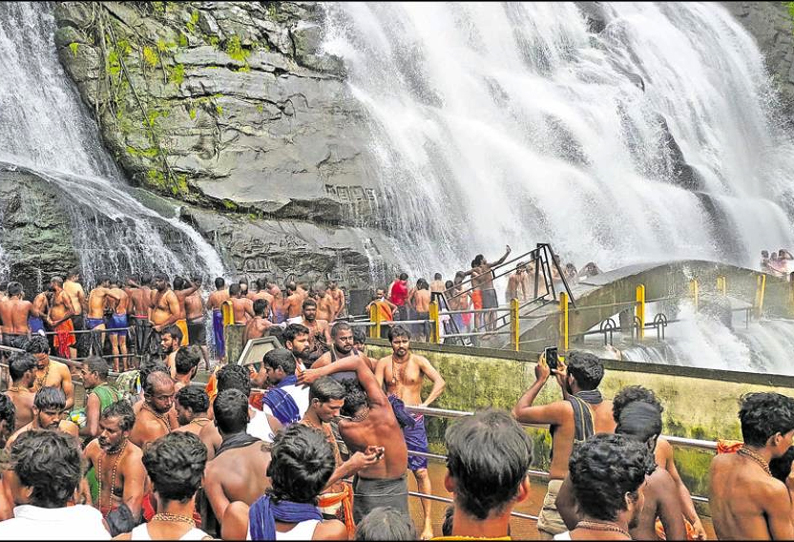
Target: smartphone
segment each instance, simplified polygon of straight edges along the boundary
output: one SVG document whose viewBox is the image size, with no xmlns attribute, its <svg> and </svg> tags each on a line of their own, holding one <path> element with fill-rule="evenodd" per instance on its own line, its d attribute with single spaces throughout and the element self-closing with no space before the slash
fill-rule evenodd
<svg viewBox="0 0 794 542">
<path fill-rule="evenodd" d="M 544 349 L 544 353 L 546 361 L 549 367 L 553 371 L 558 368 L 558 347 L 548 347 Z"/>
</svg>

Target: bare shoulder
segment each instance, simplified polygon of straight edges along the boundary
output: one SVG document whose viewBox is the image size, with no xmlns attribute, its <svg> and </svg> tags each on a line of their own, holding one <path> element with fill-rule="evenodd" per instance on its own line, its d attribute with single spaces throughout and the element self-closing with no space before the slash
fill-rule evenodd
<svg viewBox="0 0 794 542">
<path fill-rule="evenodd" d="M 387 356 L 385 356 L 379 359 L 377 362 L 378 365 L 382 364 L 386 364 L 390 362 L 392 358 L 391 354 Z"/>
<path fill-rule="evenodd" d="M 85 448 L 84 453 L 86 458 L 92 458 L 99 452 L 100 448 L 98 443 L 98 439 L 92 439 Z"/>
<path fill-rule="evenodd" d="M 125 456 L 125 462 L 127 465 L 138 466 L 143 467 L 142 462 L 142 457 L 143 453 L 140 447 L 133 443 L 128 441 L 127 444 L 127 448 L 128 452 Z"/>
<path fill-rule="evenodd" d="M 132 540 L 132 533 L 130 532 L 128 533 L 124 533 L 116 536 L 111 539 L 113 540 Z"/>
<path fill-rule="evenodd" d="M 346 527 L 340 520 L 323 520 L 316 528 L 312 539 L 317 540 L 347 540 L 348 538 Z"/>
<path fill-rule="evenodd" d="M 71 373 L 67 365 L 57 361 L 51 359 L 50 362 L 54 367 L 56 371 L 62 378 L 71 380 Z"/>
</svg>

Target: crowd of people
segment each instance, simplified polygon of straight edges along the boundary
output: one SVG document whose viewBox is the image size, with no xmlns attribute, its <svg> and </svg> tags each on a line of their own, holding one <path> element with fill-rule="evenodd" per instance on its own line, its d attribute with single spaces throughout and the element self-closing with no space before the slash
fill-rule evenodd
<svg viewBox="0 0 794 542">
<path fill-rule="evenodd" d="M 789 277 L 794 268 L 794 256 L 788 251 L 784 249 L 780 249 L 779 251 L 770 253 L 766 250 L 761 250 L 761 258 L 760 267 L 763 272 L 779 277 Z"/>
</svg>

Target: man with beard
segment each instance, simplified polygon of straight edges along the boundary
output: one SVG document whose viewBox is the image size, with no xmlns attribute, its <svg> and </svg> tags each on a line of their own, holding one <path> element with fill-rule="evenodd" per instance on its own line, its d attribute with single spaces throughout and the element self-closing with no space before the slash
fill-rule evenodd
<svg viewBox="0 0 794 542">
<path fill-rule="evenodd" d="M 85 426 L 80 431 L 80 436 L 94 438 L 100 435 L 101 429 L 100 421 L 102 412 L 112 404 L 120 399 L 121 393 L 107 381 L 109 372 L 109 368 L 105 360 L 97 356 L 91 356 L 84 361 L 81 368 L 82 381 L 87 394 L 85 405 Z"/>
<path fill-rule="evenodd" d="M 306 369 L 311 353 L 309 344 L 310 338 L 310 333 L 308 328 L 300 324 L 290 324 L 285 329 L 283 335 L 285 348 L 292 353 L 296 361 L 297 367 L 302 370 Z"/>
<path fill-rule="evenodd" d="M 324 320 L 317 320 L 317 302 L 312 299 L 306 299 L 302 305 L 302 314 L 303 318 L 301 324 L 309 329 L 309 351 L 308 366 L 311 366 L 313 362 L 323 355 L 327 349 L 327 345 L 331 343 L 331 339 L 328 322 Z"/>
<path fill-rule="evenodd" d="M 230 389 L 219 393 L 213 405 L 215 417 L 214 422 L 222 438 L 222 442 L 214 457 L 208 464 L 205 472 L 204 489 L 215 518 L 222 518 L 229 504 L 238 501 L 250 505 L 265 493 L 272 483 L 266 472 L 271 461 L 270 448 L 259 439 L 248 434 L 246 430 L 249 420 L 249 411 L 248 398 L 241 390 Z"/>
<path fill-rule="evenodd" d="M 175 324 L 180 318 L 182 311 L 178 297 L 171 288 L 168 277 L 161 273 L 156 275 L 154 284 L 156 289 L 151 304 L 150 319 L 153 327 L 153 331 L 150 336 L 150 343 L 160 353 L 159 349 L 161 340 L 160 334 L 167 328 Z M 180 331 L 180 343 L 182 338 Z M 151 346 L 147 345 L 147 351 Z"/>
<path fill-rule="evenodd" d="M 33 418 L 31 422 L 14 433 L 7 441 L 6 449 L 10 449 L 16 439 L 23 433 L 42 429 L 47 430 L 57 430 L 75 437 L 78 436 L 78 426 L 69 420 L 62 420 L 62 416 L 65 410 L 66 399 L 61 388 L 46 387 L 39 390 L 34 397 Z"/>
<path fill-rule="evenodd" d="M 36 366 L 34 358 L 29 353 L 16 353 L 11 356 L 9 366 L 9 373 L 12 380 L 12 384 L 4 394 L 13 402 L 15 410 L 15 426 L 8 428 L 13 432 L 17 430 L 31 422 L 33 418 L 33 407 L 34 393 L 30 390 L 35 380 L 35 370 Z"/>
<path fill-rule="evenodd" d="M 359 352 L 354 346 L 354 335 L 353 330 L 350 325 L 345 322 L 337 322 L 331 328 L 330 332 L 332 343 L 330 350 L 321 356 L 312 366 L 312 368 L 320 368 L 344 358 L 351 356 L 360 356 Z"/>
<path fill-rule="evenodd" d="M 378 453 L 383 460 L 360 471 L 354 479 L 354 517 L 357 523 L 373 509 L 382 506 L 390 506 L 409 515 L 406 471 L 408 458 L 407 449 L 400 425 L 390 402 L 368 365 L 359 357 L 350 357 L 318 369 L 310 369 L 299 374 L 300 385 L 311 385 L 321 377 L 345 371 L 355 371 L 358 381 L 350 379 L 342 381 L 346 389 L 344 404 L 340 412 L 339 431 L 343 440 L 351 452 L 371 450 L 370 446 L 378 447 Z"/>
<path fill-rule="evenodd" d="M 176 357 L 177 353 L 180 349 L 180 345 L 182 341 L 182 332 L 175 324 L 163 329 L 160 335 L 160 350 L 165 357 L 163 361 L 169 369 L 172 378 L 176 378 Z"/>
<path fill-rule="evenodd" d="M 29 338 L 30 332 L 28 322 L 29 316 L 41 317 L 42 315 L 34 306 L 31 302 L 23 299 L 24 292 L 20 283 L 16 282 L 11 282 L 8 286 L 8 299 L 0 304 L 0 321 L 2 321 L 2 333 L 3 345 L 21 349 Z"/>
<path fill-rule="evenodd" d="M 210 294 L 207 303 L 207 308 L 212 312 L 213 335 L 217 360 L 222 360 L 225 356 L 224 324 L 222 312 L 221 308 L 224 302 L 229 299 L 229 293 L 225 285 L 225 280 L 221 277 L 217 277 L 214 283 L 217 290 Z"/>
<path fill-rule="evenodd" d="M 573 530 L 563 532 L 555 536 L 555 540 L 633 539 L 629 531 L 637 526 L 644 504 L 644 493 L 646 489 L 646 477 L 652 474 L 656 468 L 652 453 L 647 446 L 625 435 L 607 434 L 597 434 L 575 448 L 570 457 L 569 470 L 574 494 L 579 507 L 581 519 Z"/>
<path fill-rule="evenodd" d="M 73 332 L 74 328 L 73 320 L 74 310 L 70 296 L 65 292 L 63 280 L 59 277 L 52 277 L 50 284 L 52 295 L 50 303 L 51 307 L 48 320 L 50 325 L 56 334 L 53 340 L 53 344 L 61 357 L 68 359 L 76 356 L 77 352 L 76 348 L 71 347 L 77 344 L 77 340 Z"/>
<path fill-rule="evenodd" d="M 408 405 L 427 407 L 441 395 L 445 387 L 444 379 L 426 358 L 410 353 L 410 332 L 401 326 L 393 326 L 388 334 L 393 351 L 393 355 L 382 358 L 376 366 L 375 376 L 378 383 L 383 386 L 389 395 L 394 395 Z M 415 424 L 403 428 L 403 434 L 408 450 L 427 454 L 429 450 L 423 414 L 410 414 Z M 427 458 L 411 455 L 408 461 L 408 466 L 415 478 L 420 492 L 432 495 L 431 483 L 427 468 L 428 464 Z M 424 514 L 424 526 L 421 536 L 423 540 L 433 536 L 431 510 L 431 501 L 422 499 Z M 426 400 L 422 401 L 421 391 L 425 376 L 433 383 L 433 387 Z"/>
<path fill-rule="evenodd" d="M 56 387 L 62 390 L 66 398 L 65 409 L 71 409 L 74 404 L 74 390 L 71 372 L 65 364 L 49 359 L 49 345 L 47 341 L 44 337 L 38 335 L 31 338 L 24 346 L 26 352 L 32 355 L 36 362 L 36 378 L 33 387 L 31 391 L 35 392 L 44 387 Z"/>
<path fill-rule="evenodd" d="M 122 400 L 113 403 L 103 410 L 99 421 L 100 435 L 87 445 L 84 454 L 89 471 L 87 477 L 90 483 L 93 477 L 95 485 L 92 489 L 92 502 L 105 519 L 113 536 L 128 531 L 137 524 L 141 513 L 146 473 L 142 463 L 142 450 L 129 440 L 130 432 L 135 422 L 135 416 L 131 407 L 127 401 Z"/>
<path fill-rule="evenodd" d="M 186 386 L 178 391 L 175 398 L 175 409 L 177 414 L 178 428 L 174 429 L 175 432 L 190 432 L 199 435 L 202 428 L 211 422 L 208 416 L 208 412 L 210 405 L 209 397 L 205 390 L 194 386 Z"/>
<path fill-rule="evenodd" d="M 142 448 L 147 444 L 171 432 L 175 426 L 170 415 L 173 405 L 175 393 L 173 380 L 166 374 L 158 371 L 149 373 L 144 384 L 144 402 L 137 416 L 129 438 L 131 442 Z"/>
<path fill-rule="evenodd" d="M 566 527 L 556 507 L 556 498 L 563 481 L 568 473 L 568 461 L 575 442 L 585 441 L 597 433 L 613 433 L 616 425 L 612 415 L 612 402 L 603 399 L 598 387 L 604 375 L 603 363 L 593 354 L 570 350 L 567 357 L 567 366 L 560 360 L 555 371 L 556 379 L 562 390 L 564 399 L 547 405 L 532 406 L 535 399 L 552 374 L 543 354 L 535 367 L 536 381 L 521 398 L 512 413 L 520 423 L 549 425 L 552 438 L 552 455 L 547 492 L 538 522 L 538 529 L 548 537 L 565 532 Z"/>
<path fill-rule="evenodd" d="M 305 413 L 309 406 L 308 389 L 297 385 L 295 357 L 288 350 L 281 348 L 268 351 L 263 358 L 263 365 L 268 383 L 273 387 L 267 391 L 262 400 L 263 411 L 274 416 L 285 426 L 299 421 Z"/>
</svg>

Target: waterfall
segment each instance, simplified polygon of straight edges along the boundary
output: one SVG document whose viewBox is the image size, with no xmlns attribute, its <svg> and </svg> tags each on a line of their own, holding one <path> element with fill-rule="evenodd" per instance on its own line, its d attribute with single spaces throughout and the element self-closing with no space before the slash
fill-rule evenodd
<svg viewBox="0 0 794 542">
<path fill-rule="evenodd" d="M 164 271 L 172 275 L 200 275 L 207 278 L 223 275 L 224 267 L 218 254 L 197 232 L 177 218 L 178 209 L 172 205 L 172 216 L 164 216 L 141 204 L 130 192 L 121 173 L 102 145 L 97 127 L 58 60 L 54 39 L 55 24 L 50 3 L 1 3 L 0 6 L 0 115 L 0 166 L 10 168 L 25 168 L 55 186 L 62 193 L 72 225 L 75 248 L 80 257 L 84 280 L 92 284 L 99 273 L 123 277 L 130 272 Z M 0 246 L 0 276 L 9 257 Z"/>
<path fill-rule="evenodd" d="M 563 259 L 579 266 L 592 259 L 603 269 L 641 262 L 686 258 L 711 259 L 757 268 L 759 250 L 793 246 L 794 190 L 786 178 L 794 168 L 794 145 L 775 118 L 775 96 L 754 39 L 717 3 L 595 3 L 602 12 L 603 29 L 592 29 L 586 16 L 575 3 L 388 3 L 328 3 L 324 50 L 345 60 L 351 93 L 363 104 L 374 135 L 370 151 L 376 158 L 387 205 L 381 206 L 401 257 L 414 276 L 465 268 L 476 252 L 496 259 L 507 242 L 517 249 L 533 249 L 536 242 L 550 242 Z"/>
</svg>

